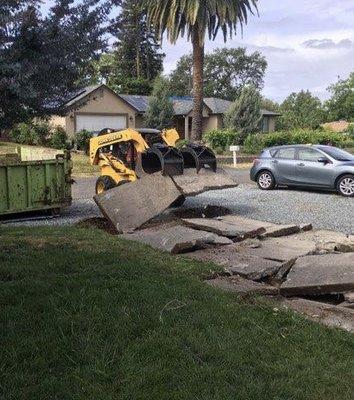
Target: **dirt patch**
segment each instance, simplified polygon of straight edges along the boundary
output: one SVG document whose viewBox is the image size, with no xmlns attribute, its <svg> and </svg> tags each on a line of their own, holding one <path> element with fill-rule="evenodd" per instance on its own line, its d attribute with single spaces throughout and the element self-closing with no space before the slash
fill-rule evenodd
<svg viewBox="0 0 354 400">
<path fill-rule="evenodd" d="M 91 218 L 81 221 L 80 222 L 76 224 L 76 227 L 84 229 L 98 229 L 103 230 L 108 233 L 112 235 L 117 235 L 116 231 L 108 220 L 104 218 L 97 217 L 95 218 Z"/>
</svg>

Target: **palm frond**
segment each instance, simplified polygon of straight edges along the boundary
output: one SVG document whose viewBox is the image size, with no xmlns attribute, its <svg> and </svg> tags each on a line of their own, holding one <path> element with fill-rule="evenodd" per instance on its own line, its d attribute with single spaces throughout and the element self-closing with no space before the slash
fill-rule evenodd
<svg viewBox="0 0 354 400">
<path fill-rule="evenodd" d="M 192 33 L 197 30 L 200 42 L 204 43 L 206 35 L 211 39 L 215 39 L 220 30 L 226 42 L 228 36 L 232 37 L 236 33 L 238 27 L 242 28 L 248 21 L 248 15 L 258 13 L 257 4 L 258 0 L 158 0 L 145 0 L 148 13 L 148 20 L 161 38 L 166 33 L 169 41 L 175 43 L 180 36 L 185 36 L 189 39 Z"/>
</svg>

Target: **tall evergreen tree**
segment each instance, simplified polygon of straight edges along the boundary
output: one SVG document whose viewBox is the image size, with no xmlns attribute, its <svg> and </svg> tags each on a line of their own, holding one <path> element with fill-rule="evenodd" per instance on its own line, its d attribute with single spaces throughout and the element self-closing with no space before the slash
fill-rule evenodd
<svg viewBox="0 0 354 400">
<path fill-rule="evenodd" d="M 110 33 L 116 37 L 115 49 L 113 53 L 114 59 L 113 67 L 107 83 L 116 91 L 131 94 L 150 94 L 152 90 L 154 79 L 162 72 L 164 55 L 161 51 L 160 45 L 151 29 L 147 26 L 146 13 L 141 0 L 113 0 L 114 5 L 120 5 L 121 11 L 119 15 L 111 26 Z"/>
<path fill-rule="evenodd" d="M 173 104 L 170 98 L 169 85 L 169 80 L 165 78 L 161 77 L 157 77 L 155 80 L 151 99 L 150 99 L 148 108 L 145 117 L 145 125 L 150 128 L 158 129 L 163 130 L 161 129 L 171 128 L 173 125 L 173 121 L 174 111 Z"/>
<path fill-rule="evenodd" d="M 79 2 L 72 0 L 56 0 L 46 17 L 40 14 L 40 0 L 12 0 L 1 4 L 0 11 L 0 123 L 0 128 L 8 128 L 14 123 L 36 116 L 44 116 L 52 112 L 54 108 L 64 101 L 77 87 L 82 76 L 85 76 L 85 71 L 90 59 L 97 57 L 101 49 L 105 47 L 103 23 L 109 10 L 106 4 L 100 4 L 100 0 L 83 1 Z"/>
<path fill-rule="evenodd" d="M 262 120 L 261 107 L 262 98 L 259 92 L 255 87 L 251 85 L 243 88 L 240 95 L 232 105 L 225 115 L 224 118 L 225 128 L 238 132 L 238 139 L 240 144 L 242 144 L 248 134 L 254 133 L 258 131 L 261 120 Z"/>
</svg>

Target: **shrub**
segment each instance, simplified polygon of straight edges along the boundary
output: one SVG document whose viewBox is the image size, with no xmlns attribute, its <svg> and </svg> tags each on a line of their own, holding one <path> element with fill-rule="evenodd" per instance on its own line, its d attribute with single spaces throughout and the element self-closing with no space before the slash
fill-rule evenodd
<svg viewBox="0 0 354 400">
<path fill-rule="evenodd" d="M 351 140 L 354 140 L 354 124 L 350 124 L 348 128 L 347 132 Z"/>
<path fill-rule="evenodd" d="M 186 139 L 181 139 L 177 141 L 176 144 L 176 148 L 180 149 L 181 148 L 187 145 L 190 142 Z"/>
<path fill-rule="evenodd" d="M 50 125 L 44 122 L 38 123 L 20 123 L 18 124 L 10 130 L 9 135 L 10 140 L 20 144 L 35 145 L 45 145 L 48 137 L 50 136 Z"/>
<path fill-rule="evenodd" d="M 263 134 L 249 135 L 245 141 L 243 150 L 247 153 L 257 153 L 264 148 L 281 145 L 294 144 L 330 144 L 339 147 L 344 147 L 348 146 L 350 140 L 348 136 L 336 132 L 323 130 L 295 130 L 285 132 L 285 131 Z"/>
<path fill-rule="evenodd" d="M 229 149 L 228 147 L 238 142 L 238 133 L 234 131 L 225 129 L 223 130 L 216 130 L 205 133 L 202 139 L 207 142 L 210 147 L 217 152 L 223 152 Z"/>
<path fill-rule="evenodd" d="M 92 135 L 89 131 L 85 130 L 82 130 L 76 134 L 76 136 L 75 140 L 77 149 L 80 150 L 85 151 L 85 153 L 88 153 L 89 149 L 89 144 L 91 137 L 92 139 Z"/>
<path fill-rule="evenodd" d="M 66 132 L 62 127 L 58 126 L 57 125 L 52 133 L 50 139 L 50 147 L 52 147 L 56 149 L 66 149 L 67 147 L 67 136 Z"/>
</svg>

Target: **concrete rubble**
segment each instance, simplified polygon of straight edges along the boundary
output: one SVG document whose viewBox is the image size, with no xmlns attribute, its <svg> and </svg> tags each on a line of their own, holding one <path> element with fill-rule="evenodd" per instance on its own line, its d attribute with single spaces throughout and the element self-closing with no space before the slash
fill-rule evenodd
<svg viewBox="0 0 354 400">
<path fill-rule="evenodd" d="M 323 324 L 327 326 L 340 328 L 352 333 L 354 333 L 354 310 L 339 306 L 300 298 L 295 298 L 291 299 L 279 298 L 278 300 L 285 309 L 290 309 L 303 315 L 304 315 L 309 319 Z"/>
<path fill-rule="evenodd" d="M 163 229 L 149 228 L 129 234 L 122 235 L 123 238 L 144 243 L 156 249 L 168 252 L 174 254 L 184 253 L 198 249 L 203 249 L 210 245 L 219 246 L 227 245 L 233 242 L 229 239 L 212 233 L 200 231 L 180 226 L 173 226 Z"/>
<path fill-rule="evenodd" d="M 354 236 L 325 230 L 312 230 L 311 224 L 295 225 L 283 225 L 249 219 L 233 215 L 226 215 L 215 218 L 184 218 L 182 213 L 177 217 L 173 226 L 157 226 L 122 236 L 127 239 L 135 240 L 148 244 L 155 248 L 175 254 L 184 253 L 190 258 L 201 261 L 212 262 L 222 268 L 213 279 L 205 281 L 208 285 L 242 295 L 251 295 L 256 294 L 274 296 L 286 307 L 301 313 L 316 321 L 332 326 L 336 326 L 354 332 Z"/>
<path fill-rule="evenodd" d="M 225 278 L 221 277 L 211 280 L 204 281 L 209 285 L 213 287 L 218 288 L 230 292 L 236 293 L 240 295 L 277 295 L 279 291 L 276 287 L 268 285 L 261 283 L 254 282 L 237 276 L 234 276 L 230 278 Z"/>
<path fill-rule="evenodd" d="M 283 265 L 281 262 L 263 259 L 264 258 L 243 254 L 238 251 L 238 247 L 233 244 L 222 248 L 209 248 L 205 250 L 193 252 L 188 254 L 189 257 L 202 261 L 214 262 L 216 264 L 224 267 L 225 272 L 231 275 L 239 275 L 248 279 L 258 281 L 276 274 Z"/>
<path fill-rule="evenodd" d="M 143 176 L 135 182 L 116 187 L 94 197 L 95 202 L 99 207 L 101 211 L 119 233 L 123 233 L 132 232 L 156 216 L 160 214 L 182 196 L 194 196 L 210 190 L 218 190 L 236 187 L 237 183 L 223 170 L 218 170 L 218 174 L 208 170 L 201 170 L 198 175 L 194 172 L 186 170 L 184 175 L 172 177 L 164 176 L 160 173 Z"/>
<path fill-rule="evenodd" d="M 254 238 L 266 232 L 265 227 L 253 227 L 249 226 L 249 224 L 245 226 L 241 224 L 237 225 L 226 221 L 216 219 L 198 218 L 194 218 L 192 219 L 182 219 L 184 224 L 195 229 L 207 231 L 231 238 L 236 241 L 241 241 L 247 238 Z"/>
<path fill-rule="evenodd" d="M 343 293 L 354 290 L 354 253 L 345 253 L 341 254 L 333 254 L 317 255 L 302 257 L 297 260 L 291 269 L 286 280 L 280 287 L 280 293 L 286 296 L 307 295 L 318 295 L 336 293 Z"/>
</svg>

